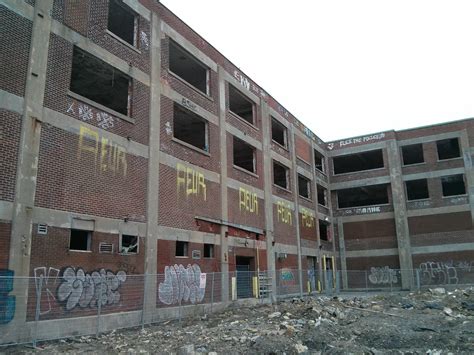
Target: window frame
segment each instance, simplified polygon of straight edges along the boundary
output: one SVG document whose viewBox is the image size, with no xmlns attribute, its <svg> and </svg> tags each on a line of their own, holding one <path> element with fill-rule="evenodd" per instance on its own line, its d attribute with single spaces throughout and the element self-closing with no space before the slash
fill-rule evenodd
<svg viewBox="0 0 474 355">
<path fill-rule="evenodd" d="M 314 153 L 314 162 L 315 170 L 324 175 L 326 175 L 327 165 L 325 156 L 315 149 L 313 149 Z M 316 155 L 320 156 L 321 158 L 322 166 L 322 170 L 318 169 L 316 166 Z"/>
<path fill-rule="evenodd" d="M 285 125 L 273 116 L 270 115 L 271 123 L 271 138 L 272 142 L 283 148 L 286 150 L 290 149 L 289 148 L 288 141 L 288 129 L 286 125 Z M 283 139 L 284 143 L 283 145 L 279 142 L 273 139 L 273 125 L 275 124 L 279 126 L 279 127 L 283 128 Z"/>
<path fill-rule="evenodd" d="M 93 231 L 87 230 L 82 229 L 70 228 L 69 239 L 68 247 L 68 251 L 77 252 L 92 252 L 92 235 Z M 72 249 L 71 247 L 72 235 L 73 231 L 87 233 L 87 249 Z"/>
<path fill-rule="evenodd" d="M 297 175 L 298 183 L 297 181 L 298 187 L 298 196 L 307 200 L 312 201 L 312 194 L 311 183 L 311 179 L 309 179 L 305 176 L 301 174 L 298 173 Z M 300 178 L 304 179 L 306 182 L 308 192 L 308 196 L 301 195 L 300 192 Z"/>
<path fill-rule="evenodd" d="M 258 129 L 256 122 L 257 115 L 256 110 L 256 104 L 251 98 L 246 95 L 240 90 L 235 86 L 228 82 L 228 112 L 230 113 L 237 118 L 249 125 L 255 129 Z M 231 86 L 237 95 L 238 95 L 250 103 L 252 108 L 252 122 L 247 121 L 246 119 L 235 112 L 231 110 L 231 96 L 230 94 L 231 90 Z"/>
<path fill-rule="evenodd" d="M 175 248 L 175 257 L 178 258 L 189 258 L 189 250 L 190 250 L 188 241 L 176 241 Z M 186 254 L 184 255 L 178 255 L 178 243 L 183 243 L 183 254 Z"/>
<path fill-rule="evenodd" d="M 419 179 L 409 180 L 405 181 L 405 188 L 406 198 L 407 202 L 418 201 L 429 200 L 431 199 L 430 194 L 428 180 L 427 178 L 421 178 L 423 179 Z M 408 193 L 408 183 L 415 181 L 419 181 L 421 180 L 425 180 L 428 194 L 428 197 L 414 199 L 410 199 Z"/>
<path fill-rule="evenodd" d="M 400 152 L 402 164 L 403 167 L 407 167 L 419 165 L 426 164 L 425 156 L 424 151 L 424 147 L 423 143 L 413 143 L 415 144 L 410 144 L 404 145 L 400 147 Z M 423 160 L 424 161 L 420 162 L 408 164 L 405 162 L 405 158 L 403 152 L 404 148 L 409 147 L 411 146 L 421 146 L 421 153 Z"/>
<path fill-rule="evenodd" d="M 252 175 L 256 177 L 258 177 L 257 172 L 257 156 L 256 152 L 257 148 L 245 141 L 236 136 L 231 136 L 233 137 L 232 152 L 232 161 L 233 167 L 244 172 Z M 248 170 L 245 168 L 235 164 L 234 156 L 235 154 L 235 140 L 238 140 L 242 142 L 252 148 L 253 158 L 253 171 Z"/>
<path fill-rule="evenodd" d="M 451 198 L 457 196 L 466 196 L 468 195 L 468 191 L 466 182 L 466 178 L 464 173 L 460 174 L 455 174 L 442 176 L 440 177 L 441 189 L 442 197 L 445 198 Z M 449 195 L 445 195 L 445 189 L 443 185 L 443 179 L 452 177 L 456 177 L 454 176 L 461 176 L 464 187 L 464 193 L 460 194 Z"/>
<path fill-rule="evenodd" d="M 137 255 L 139 254 L 140 238 L 138 235 L 124 234 L 120 233 L 119 244 L 119 254 L 122 255 Z M 136 237 L 137 239 L 136 248 L 136 252 L 124 252 L 122 251 L 123 243 L 123 237 L 124 235 L 127 236 Z"/>
<path fill-rule="evenodd" d="M 291 192 L 290 172 L 290 168 L 278 161 L 274 159 L 272 159 L 272 184 L 277 187 L 285 190 Z M 275 165 L 279 165 L 281 167 L 285 170 L 286 183 L 286 187 L 281 186 L 275 183 Z"/>
<path fill-rule="evenodd" d="M 461 159 L 462 157 L 463 151 L 462 153 L 462 148 L 459 141 L 459 137 L 451 137 L 453 138 L 449 138 L 437 140 L 435 141 L 437 154 L 437 162 L 442 162 L 452 160 Z M 459 155 L 455 157 L 445 158 L 441 159 L 439 154 L 439 150 L 438 143 L 444 141 L 449 141 L 451 140 L 456 140 L 459 152 Z"/>
<path fill-rule="evenodd" d="M 209 121 L 203 117 L 181 105 L 174 101 L 173 108 L 173 135 L 172 140 L 189 148 L 197 151 L 206 155 L 210 156 L 209 130 Z M 197 120 L 203 122 L 205 126 L 204 130 L 205 138 L 204 136 L 205 146 L 208 149 L 203 149 L 181 139 L 175 136 L 175 113 L 177 109 Z"/>
<path fill-rule="evenodd" d="M 137 13 L 130 7 L 122 1 L 118 0 L 109 0 L 108 9 L 107 26 L 106 33 L 130 48 L 140 53 L 141 53 L 138 47 L 139 21 L 139 14 Z M 110 9 L 110 5 L 113 1 L 115 3 L 129 13 L 134 16 L 133 37 L 133 45 L 126 40 L 122 38 L 111 30 L 109 27 Z"/>
<path fill-rule="evenodd" d="M 209 243 L 204 243 L 203 246 L 203 259 L 214 259 L 215 257 L 215 244 Z M 211 251 L 211 256 L 206 256 L 206 246 L 209 246 Z"/>
</svg>

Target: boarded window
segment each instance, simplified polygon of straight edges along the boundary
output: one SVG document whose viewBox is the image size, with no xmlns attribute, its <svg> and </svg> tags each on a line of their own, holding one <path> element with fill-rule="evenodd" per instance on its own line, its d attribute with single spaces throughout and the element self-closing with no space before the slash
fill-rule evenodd
<svg viewBox="0 0 474 355">
<path fill-rule="evenodd" d="M 233 164 L 250 172 L 255 173 L 255 148 L 251 145 L 236 137 L 233 137 Z"/>
<path fill-rule="evenodd" d="M 449 139 L 441 140 L 436 142 L 439 160 L 443 160 L 456 158 L 460 157 L 460 150 L 458 138 L 451 138 L 453 139 Z"/>
<path fill-rule="evenodd" d="M 403 163 L 404 165 L 408 165 L 419 164 L 424 162 L 423 146 L 422 144 L 414 144 L 412 145 L 402 146 L 402 151 Z"/>
<path fill-rule="evenodd" d="M 174 137 L 180 140 L 205 151 L 208 151 L 207 136 L 207 121 L 190 111 L 175 103 L 174 106 L 174 110 L 173 131 Z"/>
<path fill-rule="evenodd" d="M 287 130 L 286 126 L 285 126 L 277 120 L 275 118 L 271 117 L 272 125 L 272 140 L 284 147 L 287 147 Z"/>
<path fill-rule="evenodd" d="M 337 191 L 338 203 L 338 208 L 346 208 L 375 205 L 386 204 L 389 202 L 388 197 L 387 185 L 375 185 L 363 187 L 344 189 Z"/>
<path fill-rule="evenodd" d="M 407 199 L 410 200 L 414 200 L 425 199 L 429 198 L 429 193 L 428 188 L 427 179 L 420 179 L 418 180 L 414 180 L 406 181 Z"/>
<path fill-rule="evenodd" d="M 175 256 L 188 256 L 188 244 L 190 243 L 183 241 L 177 241 L 176 244 L 176 251 Z"/>
<path fill-rule="evenodd" d="M 74 46 L 70 90 L 73 92 L 104 106 L 124 115 L 128 115 L 129 91 L 131 80 L 128 76 L 96 57 Z"/>
<path fill-rule="evenodd" d="M 340 174 L 368 170 L 383 168 L 384 167 L 383 154 L 381 148 L 380 150 L 376 150 L 341 156 L 335 157 L 333 158 L 334 166 L 334 174 Z"/>
<path fill-rule="evenodd" d="M 121 237 L 120 249 L 120 253 L 123 254 L 137 254 L 138 252 L 139 237 L 138 236 L 128 235 L 124 235 L 124 233 Z"/>
<path fill-rule="evenodd" d="M 136 16 L 134 12 L 127 6 L 118 0 L 109 0 L 108 26 L 108 30 L 110 31 L 123 40 L 131 45 L 136 45 Z"/>
<path fill-rule="evenodd" d="M 457 175 L 447 176 L 441 178 L 443 194 L 443 196 L 449 196 L 462 195 L 466 194 L 466 190 L 464 180 L 464 176 L 461 174 Z"/>
<path fill-rule="evenodd" d="M 298 191 L 300 196 L 310 199 L 311 197 L 310 180 L 303 176 L 298 174 Z"/>
<path fill-rule="evenodd" d="M 318 204 L 322 205 L 323 206 L 327 206 L 327 189 L 318 184 L 317 185 L 317 190 L 318 200 Z"/>
<path fill-rule="evenodd" d="M 204 258 L 214 258 L 214 245 L 212 244 L 204 244 Z"/>
<path fill-rule="evenodd" d="M 289 169 L 283 165 L 278 163 L 274 161 L 273 164 L 273 180 L 274 184 L 283 188 L 288 189 L 289 187 Z"/>
<path fill-rule="evenodd" d="M 195 57 L 178 44 L 171 40 L 170 39 L 169 50 L 169 69 L 175 74 L 197 89 L 205 94 L 209 94 L 208 84 L 209 68 L 203 64 Z"/>
<path fill-rule="evenodd" d="M 83 230 L 71 229 L 70 236 L 69 250 L 87 251 L 91 250 L 91 232 L 89 231 Z"/>
<path fill-rule="evenodd" d="M 319 172 L 325 173 L 325 161 L 324 156 L 320 153 L 318 151 L 314 150 L 314 154 L 315 166 L 316 170 L 321 171 Z"/>
<path fill-rule="evenodd" d="M 254 124 L 254 103 L 236 88 L 229 84 L 229 108 L 232 112 L 238 116 L 251 124 Z"/>
</svg>

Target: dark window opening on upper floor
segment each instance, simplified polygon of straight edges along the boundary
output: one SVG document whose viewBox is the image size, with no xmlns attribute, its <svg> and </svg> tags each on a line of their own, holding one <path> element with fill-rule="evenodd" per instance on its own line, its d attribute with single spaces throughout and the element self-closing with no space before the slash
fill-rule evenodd
<svg viewBox="0 0 474 355">
<path fill-rule="evenodd" d="M 120 0 L 109 0 L 108 25 L 108 30 L 126 42 L 133 46 L 137 45 L 136 44 L 136 39 L 137 17 L 133 11 Z"/>
<path fill-rule="evenodd" d="M 86 230 L 83 230 L 71 229 L 70 234 L 69 250 L 90 251 L 91 249 L 91 232 Z"/>
<path fill-rule="evenodd" d="M 319 171 L 323 173 L 325 173 L 325 161 L 324 156 L 320 153 L 318 151 L 314 150 L 315 168 Z"/>
<path fill-rule="evenodd" d="M 327 205 L 327 189 L 318 184 L 317 185 L 317 190 L 318 200 L 318 204 L 326 207 Z"/>
<path fill-rule="evenodd" d="M 138 236 L 128 235 L 124 235 L 124 233 L 121 237 L 120 246 L 120 253 L 123 254 L 137 254 L 138 252 L 138 248 L 139 238 Z"/>
<path fill-rule="evenodd" d="M 254 124 L 254 103 L 236 88 L 229 84 L 229 110 L 251 124 Z"/>
<path fill-rule="evenodd" d="M 209 68 L 203 64 L 191 54 L 172 40 L 170 40 L 169 49 L 169 69 L 174 73 L 200 91 L 207 95 L 209 94 L 209 89 L 208 85 L 209 77 Z"/>
<path fill-rule="evenodd" d="M 255 148 L 251 145 L 236 137 L 233 137 L 233 164 L 250 172 L 255 173 L 256 169 L 255 158 Z"/>
<path fill-rule="evenodd" d="M 442 186 L 443 196 L 449 196 L 462 195 L 466 194 L 466 189 L 465 187 L 464 176 L 461 174 L 457 175 L 447 176 L 441 178 Z"/>
<path fill-rule="evenodd" d="M 204 244 L 204 258 L 214 258 L 214 245 L 212 244 Z"/>
<path fill-rule="evenodd" d="M 207 121 L 190 111 L 175 103 L 174 106 L 173 129 L 174 137 L 182 141 L 205 151 L 209 151 L 208 146 Z"/>
<path fill-rule="evenodd" d="M 286 126 L 281 123 L 277 120 L 275 118 L 271 117 L 272 123 L 272 140 L 284 147 L 287 147 L 287 130 Z"/>
<path fill-rule="evenodd" d="M 458 138 L 453 138 L 451 139 L 447 139 L 441 140 L 436 142 L 438 154 L 438 159 L 441 160 L 451 159 L 460 157 L 460 150 Z"/>
<path fill-rule="evenodd" d="M 407 200 L 416 200 L 425 199 L 429 198 L 429 192 L 428 188 L 427 179 L 421 179 L 417 180 L 414 180 L 406 181 Z"/>
<path fill-rule="evenodd" d="M 423 146 L 422 144 L 412 144 L 414 145 L 410 145 L 402 146 L 402 151 L 403 163 L 404 165 L 408 165 L 419 164 L 424 162 Z"/>
<path fill-rule="evenodd" d="M 299 174 L 298 175 L 298 189 L 299 195 L 306 198 L 311 199 L 311 195 L 310 180 L 303 176 Z"/>
<path fill-rule="evenodd" d="M 189 243 L 184 241 L 176 241 L 176 247 L 175 256 L 187 257 L 188 255 L 188 247 Z"/>
<path fill-rule="evenodd" d="M 361 187 L 352 188 L 339 190 L 337 191 L 338 203 L 338 208 L 347 208 L 365 206 L 377 205 L 386 204 L 389 202 L 388 197 L 387 185 L 383 184 L 384 185 L 376 185 Z"/>
<path fill-rule="evenodd" d="M 333 158 L 334 168 L 334 174 L 341 174 L 374 169 L 382 168 L 384 167 L 383 154 L 381 149 L 377 150 L 369 151 L 359 153 L 335 157 Z"/>
<path fill-rule="evenodd" d="M 129 114 L 129 92 L 131 85 L 131 81 L 130 77 L 94 56 L 74 46 L 70 88 L 71 91 L 117 112 L 124 115 Z"/>
<path fill-rule="evenodd" d="M 329 239 L 329 225 L 328 223 L 318 219 L 320 240 L 328 241 Z"/>
<path fill-rule="evenodd" d="M 276 185 L 281 187 L 285 189 L 289 189 L 289 169 L 283 165 L 280 164 L 274 161 L 273 164 L 273 183 Z"/>
</svg>

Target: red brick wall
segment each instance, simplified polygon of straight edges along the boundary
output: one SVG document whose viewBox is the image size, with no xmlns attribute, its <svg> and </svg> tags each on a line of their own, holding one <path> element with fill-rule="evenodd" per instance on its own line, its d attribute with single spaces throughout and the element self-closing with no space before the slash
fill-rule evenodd
<svg viewBox="0 0 474 355">
<path fill-rule="evenodd" d="M 360 222 L 351 222 L 343 224 L 346 250 L 364 250 L 390 248 L 397 248 L 397 242 L 395 224 L 394 219 L 386 219 L 382 220 L 376 220 Z"/>
<path fill-rule="evenodd" d="M 472 229 L 472 221 L 470 212 L 458 212 L 455 213 L 431 215 L 415 217 L 409 217 L 408 222 L 411 235 L 426 233 L 435 233 L 455 231 L 470 230 Z"/>
<path fill-rule="evenodd" d="M 3 110 L 0 110 L 0 200 L 13 201 L 15 192 L 16 175 L 18 156 L 18 152 L 20 140 L 21 122 L 21 116 L 15 113 Z"/>
<path fill-rule="evenodd" d="M 295 134 L 295 140 L 296 156 L 301 159 L 310 164 L 312 163 L 311 160 L 311 148 L 309 144 L 302 138 L 299 135 Z"/>
<path fill-rule="evenodd" d="M 8 269 L 9 257 L 10 245 L 11 223 L 6 221 L 1 221 L 0 219 L 0 269 Z"/>
</svg>

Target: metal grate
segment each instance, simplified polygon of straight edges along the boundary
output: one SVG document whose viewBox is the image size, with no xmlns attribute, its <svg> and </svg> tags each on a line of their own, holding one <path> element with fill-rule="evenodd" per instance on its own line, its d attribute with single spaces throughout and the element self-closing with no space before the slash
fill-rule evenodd
<svg viewBox="0 0 474 355">
<path fill-rule="evenodd" d="M 101 242 L 99 245 L 99 253 L 107 253 L 111 254 L 113 253 L 114 247 L 112 243 L 107 243 Z"/>
<path fill-rule="evenodd" d="M 37 234 L 42 235 L 47 235 L 48 230 L 48 226 L 45 224 L 38 224 L 37 229 Z"/>
</svg>

